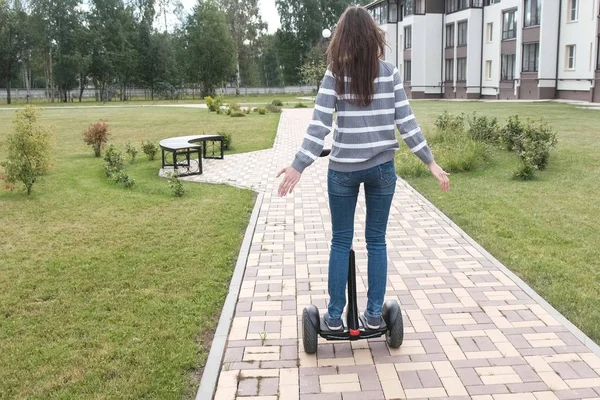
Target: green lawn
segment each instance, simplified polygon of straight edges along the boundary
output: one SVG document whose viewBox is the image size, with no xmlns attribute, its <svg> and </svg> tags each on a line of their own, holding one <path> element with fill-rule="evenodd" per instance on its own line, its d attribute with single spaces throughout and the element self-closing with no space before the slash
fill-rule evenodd
<svg viewBox="0 0 600 400">
<path fill-rule="evenodd" d="M 45 110 L 41 121 L 55 126 L 54 170 L 34 187 L 32 196 L 0 190 L 0 398 L 135 398 L 176 399 L 193 397 L 209 349 L 212 331 L 216 325 L 248 219 L 254 204 L 253 192 L 222 185 L 206 185 L 183 182 L 188 194 L 179 200 L 171 197 L 167 181 L 157 177 L 160 161 L 148 162 L 142 153 L 134 165 L 127 165 L 127 170 L 137 183 L 131 191 L 109 182 L 103 172 L 103 161 L 92 156 L 93 152 L 82 144 L 81 133 L 90 123 L 102 119 L 110 124 L 113 142 L 122 149 L 128 140 L 138 146 L 142 140 L 157 140 L 171 136 L 225 131 L 233 134 L 233 152 L 246 152 L 272 147 L 279 118 L 277 114 L 259 115 L 255 113 L 244 118 L 232 118 L 196 109 L 174 108 L 132 108 L 124 109 Z M 10 131 L 13 112 L 0 110 L 0 143 Z M 0 159 L 4 159 L 6 148 L 0 144 Z"/>
<path fill-rule="evenodd" d="M 565 316 L 594 340 L 600 343 L 600 111 L 579 109 L 570 105 L 551 103 L 525 103 L 425 102 L 413 101 L 412 105 L 419 123 L 431 131 L 436 116 L 446 110 L 457 113 L 474 111 L 496 117 L 503 123 L 510 114 L 518 114 L 523 121 L 528 117 L 547 120 L 558 132 L 558 147 L 552 152 L 548 172 L 538 173 L 539 180 L 529 182 L 511 181 L 511 174 L 517 167 L 517 157 L 507 152 L 497 151 L 495 163 L 477 172 L 455 174 L 451 175 L 451 192 L 446 194 L 441 192 L 436 181 L 428 177 L 407 180 L 485 248 L 518 275 Z"/>
<path fill-rule="evenodd" d="M 192 397 L 197 380 L 197 373 L 206 358 L 211 331 L 222 304 L 253 201 L 252 192 L 221 186 L 184 183 L 189 195 L 177 200 L 170 196 L 166 181 L 157 177 L 159 162 L 140 159 L 127 169 L 137 182 L 132 192 L 118 187 L 103 177 L 102 164 L 82 143 L 80 134 L 90 123 L 103 119 L 111 125 L 114 141 L 122 148 L 127 141 L 156 140 L 170 136 L 224 131 L 233 133 L 233 153 L 272 147 L 279 116 L 274 114 L 236 118 L 209 114 L 206 110 L 175 108 L 95 108 L 87 110 L 45 110 L 42 121 L 56 126 L 55 170 L 35 187 L 32 197 L 0 190 L 0 355 L 0 393 L 10 398 L 171 398 Z M 513 154 L 497 151 L 494 163 L 481 171 L 451 175 L 451 193 L 443 194 L 431 176 L 408 181 L 594 340 L 600 341 L 600 279 L 599 272 L 600 158 L 600 112 L 556 103 L 494 103 L 413 101 L 416 116 L 427 132 L 440 112 L 478 112 L 504 120 L 511 114 L 547 119 L 558 131 L 559 145 L 552 154 L 548 171 L 532 182 L 517 182 L 509 179 L 518 162 Z M 0 159 L 4 158 L 3 139 L 11 130 L 12 111 L 0 111 Z"/>
<path fill-rule="evenodd" d="M 206 102 L 201 98 L 186 98 L 175 101 L 161 100 L 147 100 L 143 98 L 134 98 L 127 102 L 113 101 L 104 103 L 95 101 L 93 98 L 86 98 L 80 103 L 76 100 L 72 103 L 65 103 L 59 102 L 51 103 L 43 99 L 34 99 L 33 103 L 38 106 L 64 107 L 81 106 L 100 106 L 104 105 L 113 106 L 123 106 L 168 104 L 203 104 Z M 311 100 L 300 100 L 299 97 L 305 98 L 314 97 L 314 94 L 266 94 L 262 95 L 223 96 L 225 103 L 235 102 L 241 105 L 258 105 L 271 103 L 275 99 L 280 100 L 284 103 L 284 107 L 293 107 L 298 103 L 302 103 L 310 107 L 314 104 Z M 24 107 L 25 101 L 21 99 L 13 99 L 12 105 L 7 105 L 6 102 L 0 103 L 0 108 L 5 107 L 11 108 L 16 107 Z"/>
</svg>

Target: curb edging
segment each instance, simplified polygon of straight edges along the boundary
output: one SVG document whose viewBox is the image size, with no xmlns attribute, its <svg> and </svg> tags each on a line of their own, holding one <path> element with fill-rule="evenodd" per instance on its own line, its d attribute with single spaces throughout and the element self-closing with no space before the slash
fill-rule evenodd
<svg viewBox="0 0 600 400">
<path fill-rule="evenodd" d="M 204 400 L 213 399 L 218 380 L 220 373 L 222 361 L 227 341 L 245 270 L 248 256 L 261 207 L 263 202 L 264 194 L 261 190 L 257 197 L 244 237 L 234 271 L 231 280 L 228 294 L 224 303 L 219 321 L 214 335 L 209 354 L 195 399 L 198 400 Z"/>
</svg>

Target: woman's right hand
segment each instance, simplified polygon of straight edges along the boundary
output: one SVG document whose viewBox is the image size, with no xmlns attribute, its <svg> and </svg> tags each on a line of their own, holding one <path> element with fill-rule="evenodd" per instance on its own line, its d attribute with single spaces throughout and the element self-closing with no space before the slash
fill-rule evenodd
<svg viewBox="0 0 600 400">
<path fill-rule="evenodd" d="M 434 160 L 428 167 L 433 176 L 439 181 L 440 185 L 442 191 L 445 192 L 449 191 L 449 187 L 450 183 L 448 178 L 450 174 L 445 172 Z"/>
</svg>

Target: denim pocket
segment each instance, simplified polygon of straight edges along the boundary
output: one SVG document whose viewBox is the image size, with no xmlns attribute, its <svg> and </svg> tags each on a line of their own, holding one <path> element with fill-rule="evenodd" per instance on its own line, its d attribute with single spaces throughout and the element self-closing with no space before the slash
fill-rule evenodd
<svg viewBox="0 0 600 400">
<path fill-rule="evenodd" d="M 342 184 L 350 180 L 352 172 L 341 172 L 330 169 L 328 171 L 328 178 L 332 181 L 338 184 Z"/>
<path fill-rule="evenodd" d="M 397 179 L 397 177 L 394 162 L 390 161 L 379 165 L 379 167 L 381 180 L 388 184 L 394 183 Z"/>
</svg>

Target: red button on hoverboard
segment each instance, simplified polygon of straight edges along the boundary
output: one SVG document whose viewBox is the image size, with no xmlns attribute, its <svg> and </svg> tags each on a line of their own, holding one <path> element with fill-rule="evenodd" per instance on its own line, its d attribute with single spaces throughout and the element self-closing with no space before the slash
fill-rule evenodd
<svg viewBox="0 0 600 400">
<path fill-rule="evenodd" d="M 355 330 L 351 329 L 349 331 L 351 336 L 358 336 L 360 335 L 360 331 L 359 329 Z"/>
</svg>

